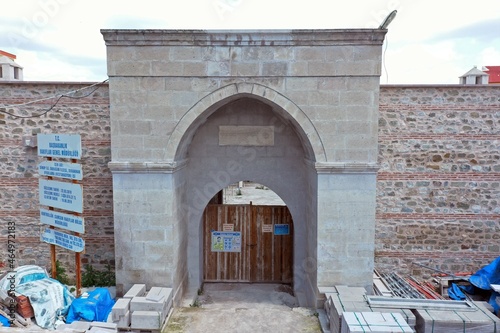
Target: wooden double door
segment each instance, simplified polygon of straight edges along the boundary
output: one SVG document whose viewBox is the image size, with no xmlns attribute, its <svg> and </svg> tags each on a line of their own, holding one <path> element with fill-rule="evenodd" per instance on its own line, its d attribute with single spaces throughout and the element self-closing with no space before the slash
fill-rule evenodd
<svg viewBox="0 0 500 333">
<path fill-rule="evenodd" d="M 209 204 L 204 211 L 203 231 L 204 253 L 204 282 L 237 282 L 282 283 L 293 284 L 293 222 L 287 206 L 228 205 Z"/>
</svg>

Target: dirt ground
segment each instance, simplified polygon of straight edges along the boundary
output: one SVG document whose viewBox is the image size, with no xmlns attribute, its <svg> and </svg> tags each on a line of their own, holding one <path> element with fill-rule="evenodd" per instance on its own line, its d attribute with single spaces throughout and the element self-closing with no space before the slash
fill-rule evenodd
<svg viewBox="0 0 500 333">
<path fill-rule="evenodd" d="M 188 332 L 192 333 L 201 332 L 237 332 L 241 333 L 250 332 L 312 332 L 321 332 L 318 314 L 312 309 L 298 307 L 295 297 L 291 295 L 290 287 L 277 284 L 213 283 L 206 283 L 195 304 L 189 304 L 184 307 L 175 308 L 163 332 Z"/>
</svg>

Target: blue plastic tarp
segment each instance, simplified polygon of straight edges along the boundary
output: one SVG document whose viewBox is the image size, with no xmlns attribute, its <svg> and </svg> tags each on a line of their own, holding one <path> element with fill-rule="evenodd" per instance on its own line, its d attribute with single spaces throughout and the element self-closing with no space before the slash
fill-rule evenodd
<svg viewBox="0 0 500 333">
<path fill-rule="evenodd" d="M 500 284 L 500 256 L 488 265 L 482 268 L 475 273 L 469 278 L 469 282 L 478 288 L 485 290 L 491 290 L 490 284 Z"/>
<path fill-rule="evenodd" d="M 492 293 L 488 302 L 493 308 L 493 312 L 497 315 L 499 314 L 500 306 L 499 302 L 500 300 L 500 294 L 496 292 L 492 292 Z"/>
<path fill-rule="evenodd" d="M 0 323 L 5 327 L 10 327 L 10 319 L 7 318 L 0 314 Z"/>
<path fill-rule="evenodd" d="M 465 300 L 466 298 L 465 294 L 464 294 L 459 286 L 454 283 L 452 283 L 450 287 L 448 289 L 448 296 L 453 300 Z"/>
<path fill-rule="evenodd" d="M 96 321 L 105 322 L 115 302 L 114 302 L 107 288 L 96 288 L 95 290 L 88 292 L 88 297 L 79 297 L 73 301 L 69 309 L 66 319 L 66 323 L 70 324 L 74 321 L 82 320 L 89 321 Z"/>
</svg>

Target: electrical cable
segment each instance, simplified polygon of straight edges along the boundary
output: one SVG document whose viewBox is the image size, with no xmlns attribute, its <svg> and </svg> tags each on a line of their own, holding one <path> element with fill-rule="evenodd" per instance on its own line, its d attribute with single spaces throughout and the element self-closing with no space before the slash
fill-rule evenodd
<svg viewBox="0 0 500 333">
<path fill-rule="evenodd" d="M 6 114 L 13 117 L 18 118 L 26 119 L 27 118 L 33 118 L 40 117 L 46 114 L 52 110 L 59 102 L 63 97 L 74 99 L 79 99 L 87 97 L 91 95 L 100 88 L 100 85 L 108 81 L 110 79 L 107 79 L 100 82 L 95 83 L 89 86 L 88 86 L 62 94 L 50 97 L 32 101 L 20 104 L 15 104 L 4 106 L 0 106 L 0 113 Z M 18 115 L 5 111 L 6 108 L 9 108 L 29 105 L 35 103 L 47 100 L 53 99 L 57 98 L 55 102 L 46 110 L 39 114 L 28 116 L 22 116 Z M 74 94 L 85 89 L 91 88 L 96 86 L 98 86 L 88 93 L 84 95 L 78 96 L 72 96 L 68 94 Z"/>
</svg>

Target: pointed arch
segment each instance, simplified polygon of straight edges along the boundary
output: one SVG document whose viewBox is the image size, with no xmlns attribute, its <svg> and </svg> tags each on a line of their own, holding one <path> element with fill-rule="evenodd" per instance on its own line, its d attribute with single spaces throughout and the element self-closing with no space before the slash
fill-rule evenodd
<svg viewBox="0 0 500 333">
<path fill-rule="evenodd" d="M 167 144 L 165 159 L 171 161 L 184 159 L 187 148 L 197 128 L 214 112 L 222 105 L 243 96 L 252 97 L 274 106 L 277 113 L 293 124 L 302 143 L 308 159 L 317 162 L 326 162 L 326 153 L 321 138 L 313 124 L 305 112 L 300 109 L 295 103 L 277 91 L 269 87 L 255 83 L 241 82 L 243 83 L 233 83 L 220 88 L 205 96 L 186 112 L 177 124 L 172 133 Z"/>
</svg>

